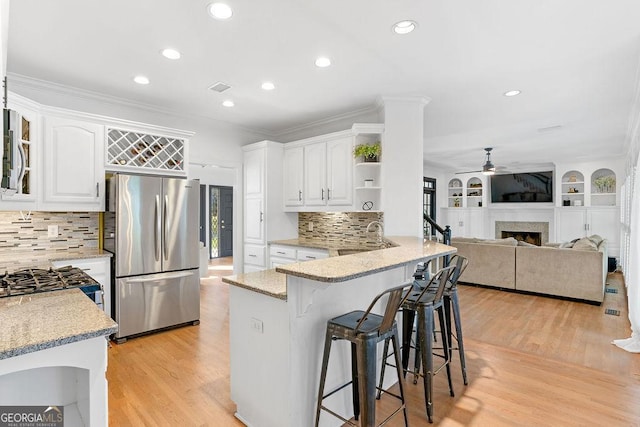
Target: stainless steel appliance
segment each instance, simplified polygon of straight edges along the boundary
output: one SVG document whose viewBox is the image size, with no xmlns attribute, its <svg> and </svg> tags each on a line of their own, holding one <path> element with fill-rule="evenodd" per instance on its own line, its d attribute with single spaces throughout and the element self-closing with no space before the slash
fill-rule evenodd
<svg viewBox="0 0 640 427">
<path fill-rule="evenodd" d="M 116 174 L 107 179 L 107 209 L 104 226 L 104 248 L 113 253 L 112 314 L 120 328 L 115 336 L 116 342 L 123 342 L 130 336 L 186 323 L 198 324 L 200 311 L 199 269 L 199 182 L 184 179 Z"/>
</svg>

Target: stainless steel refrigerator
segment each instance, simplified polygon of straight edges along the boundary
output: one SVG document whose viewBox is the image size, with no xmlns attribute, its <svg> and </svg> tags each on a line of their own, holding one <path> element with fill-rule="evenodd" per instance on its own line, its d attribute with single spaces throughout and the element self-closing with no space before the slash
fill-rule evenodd
<svg viewBox="0 0 640 427">
<path fill-rule="evenodd" d="M 182 179 L 116 174 L 107 179 L 107 208 L 104 226 L 104 248 L 114 254 L 112 268 L 112 315 L 120 327 L 115 336 L 116 341 L 123 342 L 130 336 L 186 323 L 198 324 L 200 312 L 199 276 L 199 181 Z"/>
</svg>

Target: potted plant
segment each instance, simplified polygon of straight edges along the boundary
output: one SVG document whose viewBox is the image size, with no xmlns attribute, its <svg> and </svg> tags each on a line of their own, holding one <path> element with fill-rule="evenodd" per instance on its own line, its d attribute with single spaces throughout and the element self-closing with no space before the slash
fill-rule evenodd
<svg viewBox="0 0 640 427">
<path fill-rule="evenodd" d="M 609 175 L 601 176 L 595 179 L 594 183 L 600 193 L 608 193 L 615 192 L 615 188 L 616 182 L 615 176 Z"/>
<path fill-rule="evenodd" d="M 364 162 L 378 162 L 381 151 L 381 144 L 379 141 L 372 144 L 361 144 L 356 146 L 354 150 L 354 156 L 363 158 Z"/>
</svg>

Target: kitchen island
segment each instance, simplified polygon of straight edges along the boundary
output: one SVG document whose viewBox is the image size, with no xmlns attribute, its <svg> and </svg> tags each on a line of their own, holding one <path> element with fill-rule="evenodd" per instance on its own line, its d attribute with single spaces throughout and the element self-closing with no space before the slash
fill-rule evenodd
<svg viewBox="0 0 640 427">
<path fill-rule="evenodd" d="M 231 374 L 231 396 L 237 406 L 236 416 L 247 425 L 255 427 L 310 426 L 314 424 L 317 394 L 326 323 L 331 318 L 353 310 L 365 310 L 377 294 L 388 288 L 405 283 L 411 279 L 417 263 L 453 254 L 457 249 L 435 242 L 409 237 L 389 237 L 396 247 L 319 260 L 280 266 L 273 270 L 226 277 L 223 281 L 232 285 L 229 290 Z M 350 378 L 350 348 L 348 343 L 338 341 L 333 345 L 325 389 L 330 391 Z M 346 388 L 325 401 L 333 410 L 348 418 L 353 414 L 350 388 Z M 343 424 L 337 419 L 324 412 L 321 418 L 321 426 L 338 426 Z M 394 375 L 386 375 L 386 388 L 396 381 Z M 380 350 L 377 357 L 381 361 Z"/>
<path fill-rule="evenodd" d="M 63 290 L 0 298 L 0 400 L 0 406 L 53 406 L 64 407 L 65 425 L 107 426 L 107 384 L 105 376 L 107 361 L 107 342 L 105 338 L 117 330 L 117 324 L 79 289 Z"/>
</svg>

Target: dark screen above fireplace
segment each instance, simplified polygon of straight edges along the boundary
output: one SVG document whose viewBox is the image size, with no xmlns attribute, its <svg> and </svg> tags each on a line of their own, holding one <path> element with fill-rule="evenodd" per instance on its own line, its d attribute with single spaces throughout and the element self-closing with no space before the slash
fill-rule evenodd
<svg viewBox="0 0 640 427">
<path fill-rule="evenodd" d="M 490 178 L 491 203 L 546 203 L 553 202 L 553 171 L 547 171 L 545 172 L 537 172 L 494 175 Z"/>
</svg>

